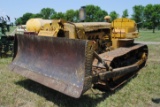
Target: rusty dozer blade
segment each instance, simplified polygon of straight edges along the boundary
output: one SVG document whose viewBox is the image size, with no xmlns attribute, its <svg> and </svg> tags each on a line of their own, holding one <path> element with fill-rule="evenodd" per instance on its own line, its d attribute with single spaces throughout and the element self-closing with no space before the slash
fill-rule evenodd
<svg viewBox="0 0 160 107">
<path fill-rule="evenodd" d="M 12 62 L 10 65 L 11 70 L 19 74 L 28 78 L 44 85 L 58 91 L 70 96 L 77 98 L 81 96 L 84 92 L 91 88 L 92 80 L 92 64 L 94 48 L 93 49 L 94 45 L 91 41 L 83 40 L 75 40 L 64 38 L 45 37 L 32 35 L 16 35 L 15 38 L 15 54 Z"/>
</svg>

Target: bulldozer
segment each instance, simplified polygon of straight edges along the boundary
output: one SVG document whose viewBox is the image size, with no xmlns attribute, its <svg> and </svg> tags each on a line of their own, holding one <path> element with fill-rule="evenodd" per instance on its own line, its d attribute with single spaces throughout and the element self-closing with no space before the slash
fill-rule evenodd
<svg viewBox="0 0 160 107">
<path fill-rule="evenodd" d="M 15 72 L 23 76 L 39 83 L 45 86 L 58 91 L 62 93 L 75 98 L 78 98 L 93 86 L 107 90 L 113 90 L 115 89 L 134 75 L 143 67 L 144 67 L 147 60 L 148 54 L 148 47 L 143 44 L 138 44 L 134 43 L 134 38 L 138 37 L 138 33 L 136 31 L 136 24 L 133 20 L 126 18 L 119 18 L 115 20 L 111 23 L 107 22 L 81 22 L 75 23 L 66 21 L 61 19 L 59 20 L 47 20 L 38 18 L 34 18 L 27 21 L 26 25 L 27 31 L 23 34 L 19 34 L 15 35 L 14 48 L 14 54 L 12 63 L 10 65 L 10 69 Z"/>
</svg>

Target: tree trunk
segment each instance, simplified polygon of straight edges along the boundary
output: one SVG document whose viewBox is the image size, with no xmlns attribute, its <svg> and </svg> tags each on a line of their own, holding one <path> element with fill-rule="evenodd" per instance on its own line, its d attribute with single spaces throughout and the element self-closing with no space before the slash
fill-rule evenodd
<svg viewBox="0 0 160 107">
<path fill-rule="evenodd" d="M 153 27 L 153 33 L 155 33 L 155 29 Z"/>
<path fill-rule="evenodd" d="M 153 33 L 155 33 L 155 24 L 153 24 Z"/>
</svg>

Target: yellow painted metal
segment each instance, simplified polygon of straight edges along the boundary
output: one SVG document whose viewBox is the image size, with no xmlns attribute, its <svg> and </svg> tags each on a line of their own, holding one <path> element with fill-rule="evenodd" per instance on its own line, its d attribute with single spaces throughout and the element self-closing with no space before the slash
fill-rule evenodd
<svg viewBox="0 0 160 107">
<path fill-rule="evenodd" d="M 32 32 L 34 32 L 39 33 L 39 32 L 45 24 L 50 23 L 52 23 L 52 20 L 46 20 L 39 18 L 33 18 L 29 20 L 28 20 L 26 24 L 26 27 L 27 31 Z"/>
<path fill-rule="evenodd" d="M 115 49 L 121 47 L 127 46 L 131 44 L 133 44 L 134 40 L 134 38 L 137 38 L 139 36 L 137 30 L 137 25 L 134 20 L 133 20 L 126 18 L 117 18 L 119 19 L 115 19 L 112 23 L 111 22 L 113 30 L 112 31 L 112 47 Z"/>
<path fill-rule="evenodd" d="M 30 32 L 35 32 L 39 35 L 37 36 L 50 36 L 57 37 L 62 36 L 64 35 L 62 34 L 59 35 L 59 32 L 62 31 L 63 31 L 65 36 L 63 36 L 71 39 L 89 39 L 89 35 L 91 37 L 90 39 L 94 39 L 98 38 L 102 40 L 109 40 L 110 38 L 109 36 L 112 34 L 107 34 L 101 31 L 96 33 L 96 32 L 93 31 L 98 31 L 100 29 L 108 29 L 107 33 L 111 31 L 111 23 L 103 22 L 93 22 L 77 23 L 67 22 L 63 20 L 45 20 L 37 18 L 34 19 L 30 19 L 27 23 L 26 25 L 27 27 L 27 31 Z M 86 32 L 91 32 L 89 33 L 87 33 L 88 37 L 86 35 Z M 92 32 L 94 32 L 94 33 L 90 33 Z"/>
<path fill-rule="evenodd" d="M 47 23 L 42 26 L 38 34 L 38 36 L 50 36 L 57 37 L 59 30 L 62 29 L 61 24 L 60 26 L 61 21 L 59 20 L 52 20 L 52 23 Z"/>
<path fill-rule="evenodd" d="M 26 24 L 27 30 L 29 32 L 34 32 L 38 34 L 38 36 L 52 36 L 56 37 L 59 31 L 59 30 L 63 29 L 61 23 L 64 21 L 60 20 L 46 20 L 39 18 L 35 18 L 28 20 Z"/>
<path fill-rule="evenodd" d="M 138 37 L 137 26 L 135 22 L 135 21 L 132 20 L 127 18 L 119 18 L 115 20 L 112 22 L 113 31 L 112 32 L 112 38 L 116 38 L 123 39 L 127 38 L 130 39 L 137 38 Z"/>
<path fill-rule="evenodd" d="M 134 39 L 122 39 L 116 38 L 112 38 L 112 45 L 113 49 L 115 49 L 121 47 L 125 47 L 133 45 L 134 41 Z"/>
<path fill-rule="evenodd" d="M 138 37 L 137 26 L 135 22 L 135 21 L 132 20 L 127 18 L 119 18 L 115 20 L 111 23 L 105 22 L 96 22 L 75 23 L 67 22 L 63 20 L 46 20 L 38 18 L 34 18 L 29 20 L 26 25 L 27 29 L 27 31 L 31 32 L 35 32 L 39 35 L 37 36 L 45 36 L 60 37 L 64 37 L 72 39 L 96 39 L 98 34 L 98 38 L 103 41 L 106 40 L 110 40 L 110 35 L 111 35 L 113 49 L 126 46 L 132 44 L 134 39 Z M 106 29 L 110 30 L 111 34 L 105 34 L 107 33 L 101 32 L 95 32 L 93 31 L 96 31 L 100 29 Z M 62 30 L 64 34 L 59 34 Z M 107 16 L 104 18 L 109 18 L 109 16 Z M 111 28 L 113 28 L 113 29 L 111 32 Z M 92 34 L 91 32 L 94 32 Z M 90 33 L 89 33 L 86 32 L 90 32 Z M 111 45 L 110 43 L 109 45 Z M 86 35 L 87 34 L 87 37 Z"/>
</svg>

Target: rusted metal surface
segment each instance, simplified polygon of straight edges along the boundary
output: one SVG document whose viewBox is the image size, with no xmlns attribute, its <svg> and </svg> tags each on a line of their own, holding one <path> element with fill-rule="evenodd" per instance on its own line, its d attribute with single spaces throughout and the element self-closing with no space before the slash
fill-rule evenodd
<svg viewBox="0 0 160 107">
<path fill-rule="evenodd" d="M 142 44 L 135 44 L 134 46 L 128 47 L 123 47 L 110 51 L 100 54 L 99 53 L 99 58 L 100 56 L 102 60 L 103 59 L 108 65 L 108 66 L 112 66 L 113 68 L 112 64 L 113 66 L 113 63 L 119 63 L 123 62 L 123 58 L 126 62 L 128 61 L 129 63 L 129 59 L 130 59 L 135 62 L 132 63 L 137 62 L 131 59 L 131 58 L 135 59 L 135 60 L 140 60 L 136 58 L 137 59 L 134 58 L 137 57 L 138 54 L 142 53 L 146 53 L 147 57 L 148 55 L 148 47 L 146 45 Z M 101 65 L 97 65 L 98 61 L 96 58 L 93 63 L 93 66 L 101 67 L 102 68 L 106 68 L 100 64 Z M 120 62 L 117 62 L 118 61 Z"/>
<path fill-rule="evenodd" d="M 105 80 L 109 78 L 113 78 L 117 76 L 119 76 L 129 73 L 131 73 L 138 70 L 139 69 L 139 65 L 138 64 L 134 64 L 132 65 L 131 65 L 124 67 L 114 69 L 111 71 L 99 73 L 99 75 L 101 80 Z"/>
<path fill-rule="evenodd" d="M 38 82 L 46 86 L 56 90 L 70 96 L 77 98 L 81 96 L 84 92 L 90 88 L 91 88 L 92 82 L 92 72 L 91 72 L 94 47 L 94 43 L 84 40 L 74 40 L 62 38 L 40 37 L 33 35 L 18 35 L 16 36 L 17 42 L 17 49 L 19 50 L 15 51 L 15 55 L 16 54 L 14 59 L 10 66 L 11 69 L 19 74 L 20 74 L 28 78 Z"/>
<path fill-rule="evenodd" d="M 96 58 L 93 62 L 93 65 L 92 70 L 94 75 L 93 81 L 96 83 L 94 84 L 100 88 L 107 89 L 113 90 L 117 88 L 119 86 L 126 82 L 129 78 L 134 76 L 142 67 L 144 67 L 148 57 L 148 47 L 145 45 L 139 44 L 135 44 L 134 46 L 118 48 L 118 49 L 100 54 L 99 56 L 104 62 L 110 66 L 110 70 L 106 70 L 106 67 L 101 63 Z M 97 81 L 99 82 L 96 82 Z"/>
<path fill-rule="evenodd" d="M 109 67 L 111 69 L 107 70 L 106 69 L 106 68 L 103 63 L 102 63 L 96 59 L 93 61 L 93 65 L 92 70 L 94 75 L 96 75 L 93 78 L 94 83 L 94 87 L 104 90 L 109 90 L 113 91 L 114 90 L 123 84 L 127 82 L 130 78 L 134 77 L 141 68 L 144 67 L 148 57 L 148 47 L 145 45 L 140 44 L 136 44 L 133 46 L 129 47 L 125 47 L 121 48 L 108 52 L 99 55 L 99 56 Z"/>
</svg>

